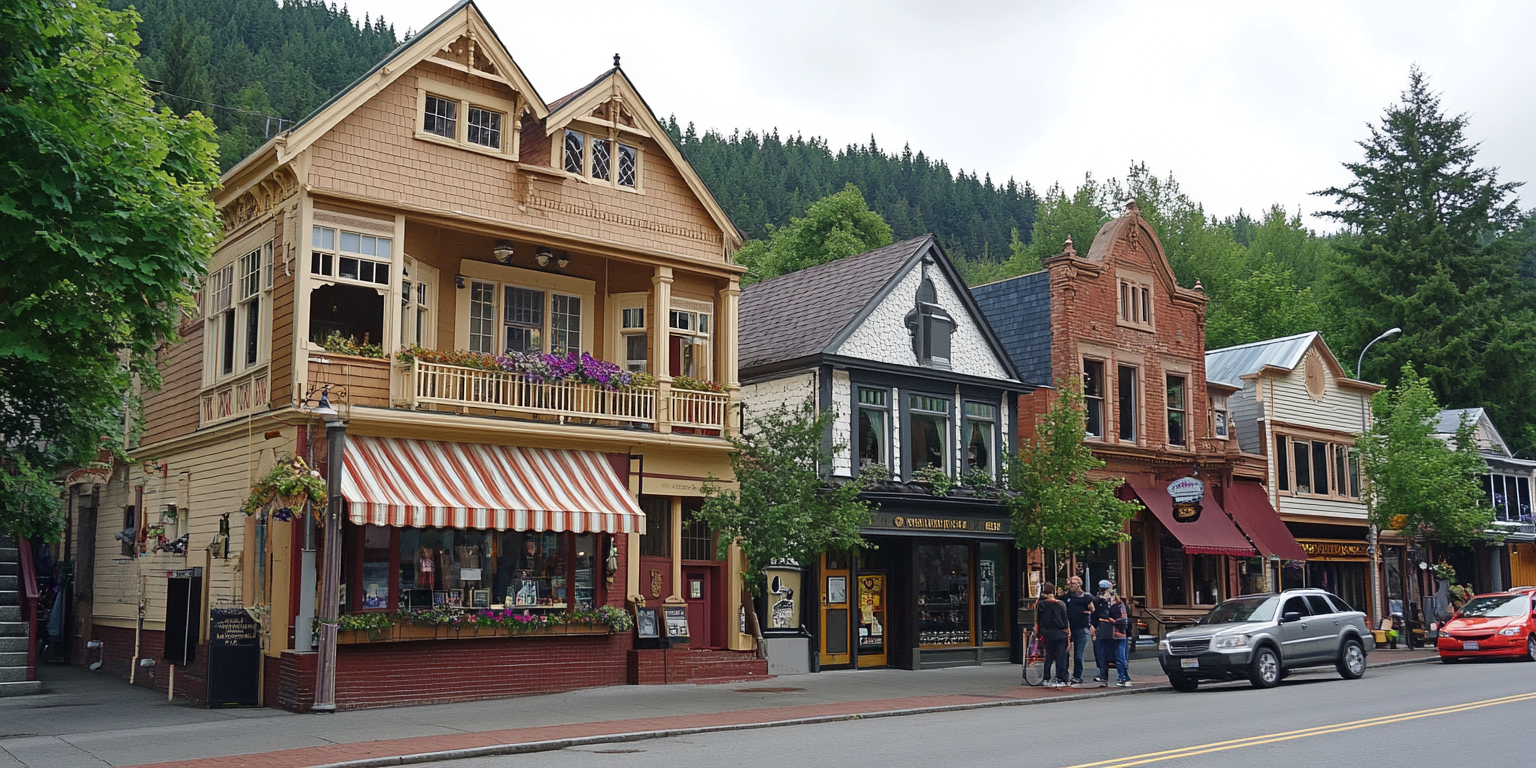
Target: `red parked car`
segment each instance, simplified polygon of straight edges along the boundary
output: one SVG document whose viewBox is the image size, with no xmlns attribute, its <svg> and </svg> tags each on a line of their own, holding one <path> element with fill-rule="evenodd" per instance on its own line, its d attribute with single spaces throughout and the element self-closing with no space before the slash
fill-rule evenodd
<svg viewBox="0 0 1536 768">
<path fill-rule="evenodd" d="M 1533 603 L 1533 592 L 1527 588 L 1507 592 L 1476 596 L 1471 599 L 1440 629 L 1437 645 L 1440 660 L 1445 663 L 1453 663 L 1463 658 L 1496 657 L 1518 658 L 1528 661 L 1536 661 L 1536 607 Z"/>
</svg>

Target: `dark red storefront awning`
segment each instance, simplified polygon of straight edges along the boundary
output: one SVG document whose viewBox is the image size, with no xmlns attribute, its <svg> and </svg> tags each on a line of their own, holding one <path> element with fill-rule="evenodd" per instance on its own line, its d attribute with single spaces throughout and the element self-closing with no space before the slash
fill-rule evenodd
<svg viewBox="0 0 1536 768">
<path fill-rule="evenodd" d="M 1195 522 L 1177 522 L 1173 514 L 1173 501 L 1163 487 L 1138 484 L 1128 484 L 1135 495 L 1180 542 L 1187 553 L 1241 556 L 1255 556 L 1254 548 L 1215 501 L 1208 495 L 1203 503 L 1204 511 Z"/>
<path fill-rule="evenodd" d="M 1307 556 L 1270 503 L 1267 491 L 1258 482 L 1244 481 L 1235 481 L 1229 494 L 1227 508 L 1238 525 L 1266 557 L 1278 557 L 1283 560 L 1304 560 Z"/>
</svg>

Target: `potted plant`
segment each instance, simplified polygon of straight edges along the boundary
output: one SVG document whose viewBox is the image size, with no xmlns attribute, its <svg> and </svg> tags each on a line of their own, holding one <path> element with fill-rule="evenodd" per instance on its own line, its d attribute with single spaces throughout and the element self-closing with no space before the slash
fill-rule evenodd
<svg viewBox="0 0 1536 768">
<path fill-rule="evenodd" d="M 277 462 L 268 474 L 255 484 L 242 509 L 249 516 L 264 508 L 274 510 L 274 520 L 291 520 L 295 512 L 301 512 L 306 501 L 318 511 L 326 509 L 327 488 L 318 471 L 311 469 L 301 457 L 290 454 Z"/>
</svg>

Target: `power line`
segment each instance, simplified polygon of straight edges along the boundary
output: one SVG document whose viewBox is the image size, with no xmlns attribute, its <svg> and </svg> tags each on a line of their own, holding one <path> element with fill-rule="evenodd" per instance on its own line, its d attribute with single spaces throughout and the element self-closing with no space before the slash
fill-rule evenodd
<svg viewBox="0 0 1536 768">
<path fill-rule="evenodd" d="M 265 119 L 264 138 L 270 138 L 273 120 L 277 121 L 277 131 L 282 132 L 284 123 L 294 123 L 292 119 L 275 116 L 183 96 L 165 91 L 155 91 L 155 95 L 163 97 L 171 97 L 194 103 Z"/>
</svg>

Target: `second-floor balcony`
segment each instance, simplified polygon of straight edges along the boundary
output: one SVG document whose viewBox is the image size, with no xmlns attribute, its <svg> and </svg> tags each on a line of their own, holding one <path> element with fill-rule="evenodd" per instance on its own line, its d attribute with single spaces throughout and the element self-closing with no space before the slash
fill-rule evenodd
<svg viewBox="0 0 1536 768">
<path fill-rule="evenodd" d="M 434 410 L 564 424 L 572 423 L 665 432 L 685 432 L 707 436 L 723 436 L 729 427 L 730 397 L 726 392 L 682 389 L 670 381 L 657 382 L 645 375 L 624 375 L 621 380 L 605 382 L 595 378 L 561 377 L 487 368 L 489 358 L 481 358 L 477 366 L 427 361 L 407 352 L 392 359 L 378 359 L 326 352 L 310 354 L 310 386 L 335 387 L 338 401 L 356 405 Z M 701 386 L 687 379 L 678 379 L 684 386 Z"/>
</svg>

